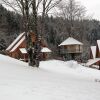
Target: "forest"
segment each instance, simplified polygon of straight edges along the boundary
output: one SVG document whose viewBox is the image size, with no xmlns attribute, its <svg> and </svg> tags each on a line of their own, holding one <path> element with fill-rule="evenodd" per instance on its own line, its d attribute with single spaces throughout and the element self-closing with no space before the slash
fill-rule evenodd
<svg viewBox="0 0 100 100">
<path fill-rule="evenodd" d="M 81 56 L 84 61 L 85 61 L 89 58 L 89 54 L 90 46 L 92 45 L 96 45 L 96 42 L 99 38 L 100 40 L 100 23 L 99 21 L 95 19 L 83 18 L 82 20 L 80 19 L 75 18 L 75 20 L 70 20 L 70 23 L 68 19 L 68 18 L 60 13 L 59 15 L 54 15 L 56 16 L 46 14 L 44 24 L 44 28 L 43 35 L 49 47 L 53 52 L 52 57 L 59 58 L 59 54 L 58 45 L 64 40 L 68 37 L 70 36 L 69 33 L 71 34 L 71 36 L 80 41 L 84 44 L 84 51 L 82 55 Z M 4 51 L 8 46 L 20 33 L 24 31 L 24 28 L 22 24 L 23 23 L 23 19 L 22 15 L 13 11 L 7 10 L 4 6 L 0 5 L 0 49 L 1 53 L 4 53 Z M 39 33 L 41 32 L 41 28 L 43 24 L 42 23 L 41 18 L 42 20 L 42 16 L 40 15 L 38 15 L 38 22 L 37 29 Z M 62 10 L 62 8 L 63 7 L 59 6 L 59 9 Z M 70 27 L 69 23 L 73 24 L 72 25 L 70 28 L 69 25 Z M 30 20 L 32 20 L 31 15 L 30 13 Z M 32 21 L 30 21 L 30 24 L 32 24 Z M 79 15 L 82 16 L 84 15 Z M 83 9 L 82 10 L 83 12 Z"/>
</svg>

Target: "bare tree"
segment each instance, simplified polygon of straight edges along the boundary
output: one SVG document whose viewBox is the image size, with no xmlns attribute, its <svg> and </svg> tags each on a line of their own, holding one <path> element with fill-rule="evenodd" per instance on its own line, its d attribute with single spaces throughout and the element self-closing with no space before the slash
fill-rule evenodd
<svg viewBox="0 0 100 100">
<path fill-rule="evenodd" d="M 35 5 L 37 16 L 39 13 L 42 17 L 41 22 L 42 23 L 41 27 L 42 25 L 41 30 L 41 34 L 44 33 L 43 29 L 44 31 L 44 26 L 45 16 L 47 16 L 47 15 L 50 11 L 52 9 L 58 5 L 62 0 L 26 0 L 28 1 L 24 0 L 2 0 L 2 2 L 6 5 L 10 7 L 15 11 L 18 13 L 21 13 L 22 14 L 24 18 L 23 18 L 24 20 L 26 15 L 27 16 L 26 14 L 25 16 L 26 7 L 27 5 L 28 11 L 31 11 L 32 13 L 33 7 L 33 1 L 35 1 Z M 22 21 L 25 22 L 25 21 L 26 20 Z"/>
<path fill-rule="evenodd" d="M 38 9 L 41 5 L 41 10 L 40 10 L 42 18 L 41 19 L 41 24 L 42 22 L 41 29 L 41 34 L 44 38 L 45 30 L 45 18 L 50 12 L 53 8 L 57 7 L 57 5 L 63 0 L 38 0 L 37 7 Z"/>
<path fill-rule="evenodd" d="M 40 46 L 40 40 L 39 36 L 41 35 L 38 34 L 37 27 L 37 23 L 38 19 L 37 19 L 38 17 L 37 16 L 39 9 L 40 6 L 42 5 L 42 29 L 41 33 L 45 32 L 44 31 L 44 25 L 45 17 L 52 8 L 53 8 L 63 0 L 36 0 L 38 1 L 34 0 L 2 0 L 2 2 L 6 5 L 10 7 L 15 11 L 18 13 L 21 13 L 23 17 L 23 24 L 25 32 L 27 47 L 26 47 L 28 51 L 29 57 L 29 64 L 30 66 L 34 66 L 34 64 L 37 64 L 37 66 L 39 65 L 39 61 L 38 59 L 41 47 Z M 35 51 L 34 56 L 32 52 L 33 45 L 31 40 L 29 39 L 31 39 L 28 34 L 28 33 L 30 30 L 30 13 L 32 13 L 32 24 L 31 28 L 32 30 L 36 35 L 36 42 L 34 46 L 34 53 Z M 35 62 L 37 63 L 34 63 Z"/>
<path fill-rule="evenodd" d="M 30 24 L 29 21 L 30 23 L 29 19 L 30 15 L 29 16 L 30 11 L 29 11 L 31 7 L 32 3 L 32 0 L 11 0 L 13 1 L 6 0 L 2 0 L 2 2 L 6 5 L 7 5 L 12 8 L 12 9 L 18 13 L 21 13 L 23 18 L 23 25 L 25 33 L 26 41 L 26 45 L 27 43 L 26 48 L 28 52 L 29 58 L 29 65 L 32 66 L 34 65 L 32 58 L 33 59 L 32 55 L 33 57 L 31 50 L 32 52 L 31 48 L 32 50 L 32 45 L 29 44 L 32 44 L 31 38 L 29 36 L 29 34 L 28 34 L 30 30 L 29 29 Z M 36 30 L 38 29 L 33 29 Z M 34 28 L 36 28 L 35 26 Z M 36 32 L 35 30 L 34 32 Z"/>
<path fill-rule="evenodd" d="M 62 17 L 66 20 L 69 25 L 68 24 L 67 29 L 70 37 L 73 33 L 74 28 L 75 30 L 74 21 L 78 20 L 78 21 L 83 19 L 85 15 L 86 11 L 85 7 L 80 4 L 81 3 L 74 1 L 76 0 L 67 0 L 69 1 L 64 1 L 61 3 L 60 4 L 58 7 L 59 9 L 59 13 L 60 17 Z"/>
</svg>

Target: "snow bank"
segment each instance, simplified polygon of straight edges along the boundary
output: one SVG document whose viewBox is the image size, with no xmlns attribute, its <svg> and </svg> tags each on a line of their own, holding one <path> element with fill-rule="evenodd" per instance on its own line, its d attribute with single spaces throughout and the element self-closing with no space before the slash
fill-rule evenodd
<svg viewBox="0 0 100 100">
<path fill-rule="evenodd" d="M 70 61 L 67 61 L 67 66 L 68 66 L 72 68 L 76 68 L 80 65 L 76 62 L 78 61 L 72 61 L 74 60 Z"/>
<path fill-rule="evenodd" d="M 73 75 L 74 75 L 79 78 L 83 77 L 86 78 L 90 79 L 90 80 L 94 81 L 95 77 L 96 78 L 100 79 L 100 71 L 98 70 L 93 69 L 85 67 L 79 64 L 75 61 L 71 60 L 73 61 L 65 61 L 67 62 L 56 60 L 51 60 L 49 61 L 42 61 L 40 65 L 40 68 L 42 68 L 46 70 L 58 73 L 67 74 L 72 76 Z"/>
</svg>

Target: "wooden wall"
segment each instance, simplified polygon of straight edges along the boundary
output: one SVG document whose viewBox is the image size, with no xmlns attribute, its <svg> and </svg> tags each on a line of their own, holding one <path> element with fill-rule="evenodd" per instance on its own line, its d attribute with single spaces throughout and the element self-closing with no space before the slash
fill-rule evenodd
<svg viewBox="0 0 100 100">
<path fill-rule="evenodd" d="M 100 58 L 100 53 L 98 45 L 97 44 L 96 51 L 96 58 Z"/>
<path fill-rule="evenodd" d="M 65 46 L 61 46 L 60 52 L 67 53 L 82 53 L 83 51 L 83 46 L 81 45 L 69 45 Z"/>
</svg>

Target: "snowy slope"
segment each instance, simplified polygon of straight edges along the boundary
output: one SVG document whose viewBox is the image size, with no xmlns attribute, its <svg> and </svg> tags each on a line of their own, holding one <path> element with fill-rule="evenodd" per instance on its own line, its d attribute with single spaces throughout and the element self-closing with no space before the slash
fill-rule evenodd
<svg viewBox="0 0 100 100">
<path fill-rule="evenodd" d="M 100 79 L 100 71 L 88 68 L 83 67 L 73 61 L 65 62 L 56 60 L 46 61 L 41 62 L 40 67 L 41 68 L 34 68 L 30 67 L 25 63 L 11 58 L 6 56 L 0 55 L 0 99 L 3 100 L 100 100 L 100 82 L 97 82 L 95 81 Z"/>
</svg>

